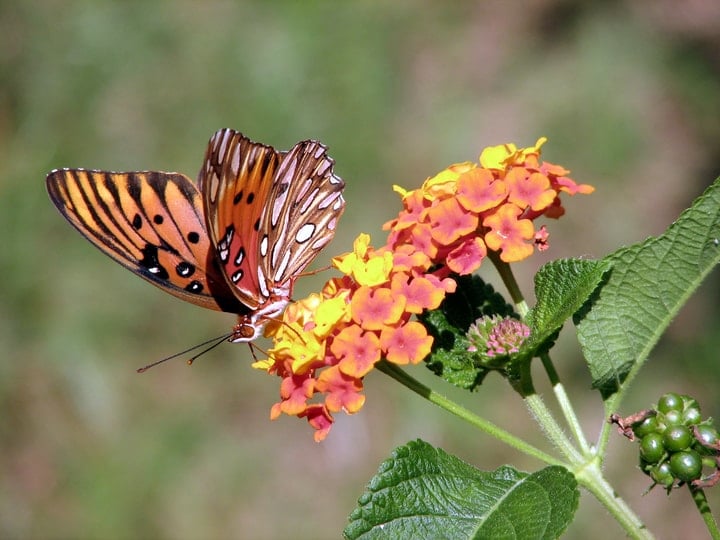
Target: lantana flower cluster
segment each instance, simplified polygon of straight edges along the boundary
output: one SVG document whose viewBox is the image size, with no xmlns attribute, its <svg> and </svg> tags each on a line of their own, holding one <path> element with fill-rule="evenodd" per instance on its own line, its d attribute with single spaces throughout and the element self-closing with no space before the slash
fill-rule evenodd
<svg viewBox="0 0 720 540">
<path fill-rule="evenodd" d="M 542 215 L 556 219 L 564 213 L 559 197 L 560 193 L 591 193 L 594 187 L 577 184 L 566 176 L 570 172 L 560 166 L 539 162 L 540 148 L 547 139 L 541 138 L 532 148 L 518 149 L 512 144 L 486 148 L 481 155 L 479 164 L 469 162 L 452 165 L 424 183 L 420 189 L 409 191 L 395 187 L 402 197 L 403 209 L 395 219 L 384 225 L 390 232 L 385 246 L 373 250 L 368 235 L 362 234 L 355 240 L 353 252 L 333 258 L 333 266 L 343 274 L 327 282 L 322 291 L 290 305 L 280 321 L 270 321 L 265 333 L 275 341 L 266 358 L 252 365 L 281 377 L 280 401 L 270 409 L 273 420 L 283 413 L 305 418 L 315 430 L 315 441 L 322 441 L 326 437 L 333 423 L 333 414 L 342 411 L 352 415 L 364 405 L 363 379 L 381 359 L 398 365 L 418 364 L 431 352 L 433 342 L 424 325 L 412 317 L 425 311 L 437 309 L 447 294 L 455 291 L 456 283 L 451 276 L 469 274 L 478 269 L 489 250 L 498 252 L 502 262 L 515 262 L 528 257 L 536 244 L 540 250 L 547 248 L 547 233 L 543 227 L 536 232 L 533 221 Z"/>
<path fill-rule="evenodd" d="M 282 377 L 280 402 L 271 409 L 271 418 L 276 418 L 282 413 L 306 418 L 315 429 L 315 439 L 319 441 L 325 438 L 333 422 L 332 414 L 341 411 L 351 414 L 356 412 L 364 405 L 363 379 L 382 358 L 399 365 L 418 364 L 430 353 L 433 340 L 421 323 L 411 319 L 413 315 L 438 308 L 447 293 L 455 290 L 455 282 L 449 278 L 442 279 L 428 272 L 427 257 L 411 255 L 412 247 L 405 246 L 393 253 L 386 247 L 376 250 L 369 245 L 370 237 L 364 233 L 355 240 L 353 252 L 335 258 L 332 265 L 345 275 L 328 281 L 323 290 L 289 306 L 284 313 L 282 321 L 269 325 L 267 332 L 274 338 L 274 346 L 268 351 L 269 358 L 253 365 Z M 324 394 L 323 402 L 309 403 L 315 394 Z"/>
<path fill-rule="evenodd" d="M 566 176 L 571 172 L 563 167 L 539 160 L 542 145 L 548 140 L 544 137 L 539 139 L 533 147 L 518 149 L 512 144 L 489 147 L 482 151 L 479 164 L 469 162 L 454 164 L 425 182 L 420 189 L 408 191 L 396 186 L 395 190 L 401 194 L 404 208 L 397 218 L 385 225 L 391 232 L 388 242 L 390 246 L 410 245 L 459 275 L 470 274 L 479 268 L 488 250 L 499 252 L 500 259 L 506 263 L 517 262 L 531 255 L 535 245 L 541 251 L 548 248 L 548 234 L 544 226 L 536 231 L 533 221 L 540 217 L 559 218 L 565 212 L 559 196 L 561 192 L 588 194 L 594 191 L 593 186 L 576 183 Z"/>
</svg>

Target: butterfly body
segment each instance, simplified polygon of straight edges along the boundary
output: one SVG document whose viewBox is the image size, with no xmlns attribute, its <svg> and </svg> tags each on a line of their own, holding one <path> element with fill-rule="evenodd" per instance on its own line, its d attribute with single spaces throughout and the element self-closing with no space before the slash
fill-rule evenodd
<svg viewBox="0 0 720 540">
<path fill-rule="evenodd" d="M 294 279 L 333 237 L 337 222 L 344 209 L 343 181 L 333 174 L 333 160 L 327 156 L 325 146 L 315 141 L 302 141 L 287 152 L 279 152 L 269 146 L 253 142 L 234 130 L 222 129 L 211 138 L 196 186 L 183 174 L 151 171 L 129 173 L 79 169 L 57 169 L 48 174 L 46 182 L 51 199 L 67 220 L 98 248 L 127 268 L 170 294 L 202 307 L 238 314 L 238 323 L 233 330 L 232 341 L 251 341 L 260 335 L 266 322 L 280 314 L 290 300 Z"/>
</svg>

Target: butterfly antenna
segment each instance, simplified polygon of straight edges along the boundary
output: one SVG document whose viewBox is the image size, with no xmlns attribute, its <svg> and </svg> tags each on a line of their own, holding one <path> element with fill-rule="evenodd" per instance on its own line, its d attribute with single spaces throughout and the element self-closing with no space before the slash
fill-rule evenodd
<svg viewBox="0 0 720 540">
<path fill-rule="evenodd" d="M 193 364 L 196 359 L 203 355 L 212 350 L 226 341 L 235 334 L 231 333 L 230 334 L 217 338 L 218 341 L 214 343 L 208 347 L 192 357 L 186 361 L 189 366 Z"/>
<path fill-rule="evenodd" d="M 143 373 L 149 369 L 170 360 L 186 354 L 199 348 L 212 343 L 212 345 L 188 360 L 188 364 L 192 364 L 195 359 L 216 347 L 232 336 L 232 333 L 213 338 L 182 351 L 174 354 L 149 364 L 136 370 L 137 373 Z"/>
</svg>

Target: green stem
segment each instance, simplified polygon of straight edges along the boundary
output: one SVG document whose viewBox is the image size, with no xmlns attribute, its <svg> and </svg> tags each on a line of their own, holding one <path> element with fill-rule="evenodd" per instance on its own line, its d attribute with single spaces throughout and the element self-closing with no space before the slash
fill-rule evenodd
<svg viewBox="0 0 720 540">
<path fill-rule="evenodd" d="M 555 369 L 551 359 L 546 352 L 540 356 L 553 388 L 554 393 L 565 418 L 583 454 L 587 455 L 591 455 L 591 450 L 576 414 Z"/>
<path fill-rule="evenodd" d="M 561 383 L 558 375 L 550 358 L 547 352 L 541 355 L 540 357 L 544 368 L 552 385 L 554 386 Z"/>
<path fill-rule="evenodd" d="M 524 396 L 524 400 L 532 414 L 547 436 L 556 447 L 559 450 L 563 453 L 570 462 L 576 464 L 584 462 L 582 456 L 567 437 L 541 398 L 538 394 L 534 394 Z"/>
<path fill-rule="evenodd" d="M 720 531 L 714 517 L 711 512 L 705 493 L 703 489 L 694 488 L 689 484 L 687 484 L 694 502 L 704 521 L 711 537 L 715 540 L 720 540 Z"/>
<path fill-rule="evenodd" d="M 556 398 L 570 429 L 580 449 L 584 455 L 595 455 L 595 452 L 592 450 L 584 433 L 582 427 L 562 384 L 558 382 L 553 388 Z"/>
<path fill-rule="evenodd" d="M 521 318 L 524 320 L 529 310 L 527 305 L 509 264 L 501 260 L 496 252 L 489 250 L 488 256 L 497 270 L 510 295 Z"/>
<path fill-rule="evenodd" d="M 608 421 L 604 421 L 601 428 L 596 447 L 596 454 L 602 457 L 606 456 L 606 451 L 612 427 L 611 423 Z M 604 409 L 604 418 L 608 420 L 613 412 L 617 412 L 616 403 L 617 402 L 616 397 L 619 394 L 616 394 L 603 403 Z"/>
<path fill-rule="evenodd" d="M 562 462 L 492 423 L 482 418 L 424 385 L 392 363 L 382 360 L 374 366 L 380 371 L 391 377 L 419 395 L 425 398 L 432 403 L 442 408 L 501 441 L 518 450 L 551 465 L 566 466 Z"/>
<path fill-rule="evenodd" d="M 600 503 L 608 510 L 622 527 L 630 538 L 648 540 L 654 538 L 639 518 L 625 502 L 624 500 L 616 496 L 615 492 L 602 475 L 599 465 L 599 460 L 595 459 L 580 469 L 573 471 L 578 482 L 581 485 L 597 498 Z"/>
</svg>

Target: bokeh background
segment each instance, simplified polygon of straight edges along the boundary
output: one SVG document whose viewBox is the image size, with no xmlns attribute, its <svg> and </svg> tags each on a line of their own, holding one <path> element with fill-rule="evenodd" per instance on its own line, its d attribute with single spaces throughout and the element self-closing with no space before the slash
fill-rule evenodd
<svg viewBox="0 0 720 540">
<path fill-rule="evenodd" d="M 720 4 L 711 0 L 674 1 L 382 2 L 57 2 L 0 2 L 0 511 L 0 538 L 337 538 L 364 485 L 393 447 L 419 437 L 487 470 L 508 462 L 531 472 L 542 464 L 511 452 L 376 373 L 366 379 L 367 404 L 358 416 L 339 418 L 326 442 L 317 445 L 304 421 L 285 417 L 270 423 L 268 410 L 277 398 L 279 380 L 251 369 L 248 348 L 226 344 L 188 368 L 180 360 L 138 375 L 135 368 L 227 331 L 235 318 L 182 303 L 137 278 L 93 248 L 58 215 L 45 193 L 44 174 L 56 167 L 177 170 L 195 177 L 209 137 L 219 127 L 238 128 L 254 139 L 285 149 L 305 137 L 325 141 L 346 184 L 347 209 L 335 240 L 315 266 L 348 249 L 357 233 L 369 232 L 381 243 L 381 225 L 400 209 L 391 184 L 413 187 L 449 163 L 476 158 L 481 147 L 511 141 L 527 147 L 546 134 L 545 159 L 568 166 L 575 180 L 597 186 L 596 194 L 567 201 L 567 217 L 550 224 L 552 250 L 516 266 L 532 304 L 532 274 L 547 259 L 565 256 L 596 257 L 663 231 L 720 173 Z M 709 413 L 718 416 L 718 275 L 716 271 L 682 312 L 645 367 L 622 411 L 643 409 L 668 389 L 695 394 Z M 669 499 L 659 490 L 642 495 L 649 482 L 635 470 L 636 448 L 617 437 L 612 442 L 606 471 L 623 495 L 661 538 L 703 536 L 703 527 L 684 491 Z M 410 372 L 476 411 L 547 449 L 521 402 L 503 381 L 490 377 L 477 394 L 465 394 L 436 381 L 419 365 Z M 593 391 L 569 324 L 554 358 L 591 438 L 603 422 L 599 398 Z M 622 533 L 593 499 L 586 495 L 566 538 L 621 538 Z M 296 297 L 320 287 L 321 277 L 300 282 Z M 491 267 L 481 275 L 497 282 Z"/>
</svg>

